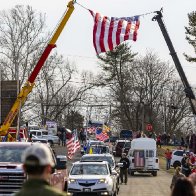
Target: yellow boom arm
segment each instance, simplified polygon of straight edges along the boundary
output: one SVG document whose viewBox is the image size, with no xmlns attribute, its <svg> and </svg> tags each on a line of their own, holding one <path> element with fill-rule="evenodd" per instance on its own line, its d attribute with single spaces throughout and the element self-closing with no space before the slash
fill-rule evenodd
<svg viewBox="0 0 196 196">
<path fill-rule="evenodd" d="M 34 82 L 37 76 L 48 57 L 51 51 L 55 46 L 55 44 L 62 31 L 70 17 L 74 9 L 74 0 L 72 0 L 68 3 L 67 7 L 68 7 L 66 12 L 64 16 L 61 21 L 52 37 L 47 46 L 43 52 L 40 58 L 30 76 L 20 92 L 16 100 L 8 114 L 3 124 L 0 129 L 0 135 L 2 136 L 7 134 L 8 132 L 8 130 L 18 113 L 20 108 L 25 102 L 29 93 L 32 91 L 34 84 Z M 12 140 L 11 134 L 10 136 L 8 133 L 8 140 Z"/>
</svg>

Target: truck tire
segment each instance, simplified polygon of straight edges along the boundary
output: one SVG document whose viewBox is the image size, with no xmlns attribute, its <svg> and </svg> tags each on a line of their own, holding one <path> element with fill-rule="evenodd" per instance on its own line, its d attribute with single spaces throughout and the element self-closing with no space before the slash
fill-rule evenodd
<svg viewBox="0 0 196 196">
<path fill-rule="evenodd" d="M 157 176 L 157 171 L 153 171 L 152 174 L 153 176 Z"/>
<path fill-rule="evenodd" d="M 180 168 L 181 164 L 179 161 L 175 161 L 173 164 L 174 169 L 175 168 L 179 166 Z"/>
</svg>

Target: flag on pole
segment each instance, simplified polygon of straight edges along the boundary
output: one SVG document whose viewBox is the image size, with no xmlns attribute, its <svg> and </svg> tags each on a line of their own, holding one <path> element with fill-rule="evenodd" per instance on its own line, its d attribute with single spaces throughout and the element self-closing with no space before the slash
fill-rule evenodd
<svg viewBox="0 0 196 196">
<path fill-rule="evenodd" d="M 106 134 L 108 133 L 103 133 L 102 130 L 102 128 L 97 128 L 96 131 L 96 139 L 101 140 L 99 141 L 104 141 L 108 139 L 110 137 Z"/>
<path fill-rule="evenodd" d="M 70 159 L 72 159 L 77 150 L 80 148 L 80 145 L 77 134 L 77 130 L 74 130 L 72 135 L 71 139 L 66 142 L 67 147 L 68 157 Z"/>
<path fill-rule="evenodd" d="M 123 17 L 119 18 L 115 17 L 111 17 L 103 16 L 99 13 L 94 13 L 93 11 L 89 10 L 94 19 L 93 38 L 93 42 L 95 49 L 97 53 L 98 54 L 102 52 L 106 52 L 112 50 L 117 46 L 124 41 L 129 40 L 137 41 L 137 31 L 140 25 L 139 16 L 127 17 Z"/>
</svg>

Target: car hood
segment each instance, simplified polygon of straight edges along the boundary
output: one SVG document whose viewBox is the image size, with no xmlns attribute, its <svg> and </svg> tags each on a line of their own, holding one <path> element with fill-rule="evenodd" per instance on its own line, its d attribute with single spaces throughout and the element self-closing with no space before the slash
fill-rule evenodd
<svg viewBox="0 0 196 196">
<path fill-rule="evenodd" d="M 69 178 L 79 180 L 86 180 L 99 179 L 106 178 L 109 176 L 107 175 L 69 175 Z"/>
</svg>

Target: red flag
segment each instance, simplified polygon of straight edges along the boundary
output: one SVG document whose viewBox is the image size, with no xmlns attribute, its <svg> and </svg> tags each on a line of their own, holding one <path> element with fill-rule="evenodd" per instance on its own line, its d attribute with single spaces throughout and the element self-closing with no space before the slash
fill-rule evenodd
<svg viewBox="0 0 196 196">
<path fill-rule="evenodd" d="M 94 13 L 93 11 L 89 10 L 94 19 L 93 38 L 93 43 L 97 54 L 111 50 L 121 43 L 126 40 L 131 40 L 136 41 L 137 39 L 137 31 L 139 27 L 140 22 L 139 21 L 139 16 L 128 17 L 124 17 L 120 18 L 103 16 L 99 13 Z"/>
</svg>

